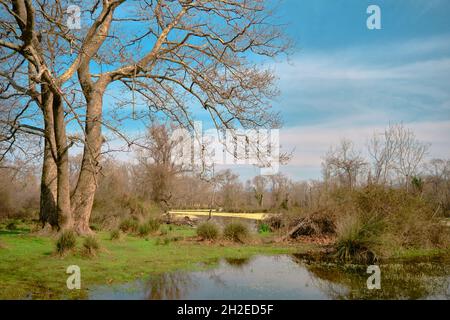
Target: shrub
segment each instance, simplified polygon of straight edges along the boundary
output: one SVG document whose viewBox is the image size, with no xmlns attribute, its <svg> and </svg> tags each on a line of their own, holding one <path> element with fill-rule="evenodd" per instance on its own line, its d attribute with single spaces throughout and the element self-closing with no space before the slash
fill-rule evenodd
<svg viewBox="0 0 450 320">
<path fill-rule="evenodd" d="M 129 232 L 136 232 L 139 226 L 139 224 L 137 220 L 131 218 L 127 218 L 120 223 L 119 228 L 122 231 L 126 233 Z"/>
<path fill-rule="evenodd" d="M 258 232 L 261 233 L 269 233 L 271 230 L 270 226 L 268 224 L 264 223 L 260 223 L 258 227 Z"/>
<path fill-rule="evenodd" d="M 159 228 L 161 224 L 160 220 L 156 218 L 151 218 L 147 220 L 147 224 L 150 231 L 151 232 L 156 232 Z"/>
<path fill-rule="evenodd" d="M 442 215 L 436 210 L 437 206 L 416 192 L 408 192 L 400 188 L 393 188 L 371 185 L 366 187 L 350 190 L 346 188 L 337 188 L 326 194 L 319 207 L 312 212 L 303 211 L 295 216 L 288 235 L 294 237 L 298 234 L 316 236 L 328 236 L 336 240 L 334 246 L 340 259 L 345 261 L 354 260 L 361 261 L 374 259 L 378 257 L 390 257 L 400 250 L 434 248 L 445 247 L 448 243 L 450 237 L 448 231 L 442 223 Z M 293 228 L 297 225 L 301 227 L 296 234 L 292 234 Z"/>
<path fill-rule="evenodd" d="M 170 228 L 172 227 L 166 227 L 164 226 L 160 228 L 160 234 L 161 236 L 165 236 L 168 235 L 169 231 L 173 230 Z"/>
<path fill-rule="evenodd" d="M 149 223 L 144 223 L 140 225 L 139 224 L 138 231 L 138 235 L 142 237 L 144 237 L 148 235 L 151 231 L 151 228 Z"/>
<path fill-rule="evenodd" d="M 120 239 L 122 235 L 120 229 L 115 229 L 110 232 L 110 240 L 118 240 Z"/>
<path fill-rule="evenodd" d="M 247 237 L 249 236 L 249 232 L 247 227 L 243 224 L 239 222 L 233 222 L 228 224 L 227 224 L 224 229 L 224 237 L 227 239 L 237 242 L 244 242 Z"/>
<path fill-rule="evenodd" d="M 277 216 L 272 216 L 268 218 L 264 219 L 264 221 L 263 223 L 268 225 L 271 230 L 278 230 L 285 226 L 285 222 L 282 216 L 276 215 Z"/>
<path fill-rule="evenodd" d="M 162 237 L 164 238 L 157 238 L 156 243 L 156 245 L 168 245 L 171 241 L 171 239 L 167 237 Z"/>
<path fill-rule="evenodd" d="M 340 221 L 337 226 L 337 240 L 335 246 L 338 259 L 345 262 L 372 263 L 377 259 L 376 248 L 381 230 L 382 222 L 374 217 L 368 221 L 361 221 L 361 219 L 358 215 L 354 214 L 352 215 L 348 215 Z"/>
<path fill-rule="evenodd" d="M 217 226 L 213 223 L 207 222 L 200 224 L 197 229 L 197 235 L 203 239 L 204 240 L 214 240 L 218 238 L 219 236 L 219 230 Z"/>
<path fill-rule="evenodd" d="M 57 252 L 61 255 L 75 248 L 76 246 L 76 237 L 73 231 L 69 230 L 65 231 L 63 231 L 60 235 L 56 243 L 56 248 Z"/>
<path fill-rule="evenodd" d="M 13 222 L 8 223 L 6 227 L 7 230 L 13 231 L 17 229 L 17 225 L 15 221 L 11 221 Z"/>
<path fill-rule="evenodd" d="M 98 250 L 99 250 L 100 246 L 98 241 L 96 237 L 91 235 L 89 236 L 87 236 L 84 240 L 83 245 L 85 252 L 89 255 L 95 255 Z"/>
</svg>

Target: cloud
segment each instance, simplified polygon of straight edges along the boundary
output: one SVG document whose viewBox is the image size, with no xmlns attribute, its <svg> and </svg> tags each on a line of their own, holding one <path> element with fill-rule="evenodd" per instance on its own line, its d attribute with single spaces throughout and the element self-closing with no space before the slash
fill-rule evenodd
<svg viewBox="0 0 450 320">
<path fill-rule="evenodd" d="M 307 125 L 358 117 L 368 125 L 377 124 L 380 120 L 384 123 L 405 121 L 410 122 L 450 119 L 450 92 L 449 88 L 450 78 L 450 36 L 446 35 L 427 39 L 415 39 L 388 45 L 381 49 L 377 46 L 361 46 L 325 52 L 304 52 L 296 57 L 289 63 L 282 63 L 273 65 L 280 79 L 281 96 L 276 105 L 284 117 L 286 126 Z"/>
<path fill-rule="evenodd" d="M 386 45 L 382 47 L 368 45 L 332 50 L 325 52 L 302 52 L 289 63 L 273 65 L 280 79 L 281 96 L 278 107 L 285 120 L 285 127 L 281 132 L 281 143 L 286 151 L 295 149 L 294 156 L 290 164 L 283 169 L 291 176 L 299 178 L 319 178 L 321 159 L 332 144 L 336 144 L 344 137 L 353 140 L 360 149 L 366 149 L 367 141 L 374 131 L 381 131 L 391 123 L 402 122 L 415 131 L 418 139 L 432 144 L 428 157 L 450 158 L 450 83 L 450 35 L 444 35 L 422 39 L 412 39 Z"/>
<path fill-rule="evenodd" d="M 308 179 L 319 178 L 322 159 L 331 146 L 337 144 L 344 138 L 352 140 L 357 148 L 362 154 L 367 156 L 367 143 L 374 132 L 382 132 L 386 126 L 382 125 L 366 126 L 368 125 L 358 125 L 356 119 L 349 119 L 348 123 L 340 121 L 321 125 L 293 127 L 282 129 L 280 135 L 280 142 L 285 151 L 294 150 L 293 157 L 288 165 L 282 170 L 289 173 L 292 177 Z M 413 130 L 420 141 L 431 144 L 427 158 L 450 158 L 450 142 L 448 139 L 450 132 L 450 121 L 442 121 L 440 122 L 426 122 L 404 123 L 405 126 Z"/>
</svg>

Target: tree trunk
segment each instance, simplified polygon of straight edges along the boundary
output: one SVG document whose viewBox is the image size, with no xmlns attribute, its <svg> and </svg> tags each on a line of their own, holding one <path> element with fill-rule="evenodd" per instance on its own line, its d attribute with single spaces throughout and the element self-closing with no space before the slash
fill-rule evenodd
<svg viewBox="0 0 450 320">
<path fill-rule="evenodd" d="M 86 139 L 83 154 L 83 159 L 77 185 L 72 196 L 72 207 L 75 219 L 74 228 L 77 233 L 82 234 L 87 234 L 92 233 L 89 224 L 95 194 L 97 186 L 97 180 L 100 167 L 99 163 L 103 139 L 101 131 L 102 105 L 102 93 L 96 92 L 88 99 L 87 106 L 86 127 L 85 125 Z"/>
<path fill-rule="evenodd" d="M 61 95 L 55 94 L 53 98 L 54 134 L 55 132 L 56 151 L 57 161 L 56 159 L 57 171 L 57 206 L 58 224 L 59 228 L 63 230 L 72 228 L 73 224 L 70 201 L 69 161 L 68 152 L 69 147 L 67 143 L 65 128 L 64 110 Z"/>
<path fill-rule="evenodd" d="M 55 147 L 54 132 L 53 105 L 53 97 L 44 84 L 41 89 L 42 93 L 44 126 L 45 131 L 44 154 L 41 180 L 40 209 L 39 218 L 44 228 L 48 223 L 53 229 L 58 227 L 58 219 L 56 210 L 57 190 L 57 170 L 53 150 L 51 149 Z"/>
<path fill-rule="evenodd" d="M 40 202 L 40 211 L 39 218 L 41 223 L 44 228 L 46 224 L 49 224 L 52 228 L 56 228 L 58 225 L 58 221 L 56 209 L 57 187 L 57 172 L 56 165 L 49 149 L 49 146 L 47 142 L 45 142 L 45 146 L 43 164 L 41 181 Z"/>
</svg>

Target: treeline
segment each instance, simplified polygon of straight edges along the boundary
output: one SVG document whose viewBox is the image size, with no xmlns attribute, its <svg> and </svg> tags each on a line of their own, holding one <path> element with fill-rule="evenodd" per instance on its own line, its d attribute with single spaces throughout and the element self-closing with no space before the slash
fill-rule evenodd
<svg viewBox="0 0 450 320">
<path fill-rule="evenodd" d="M 328 201 L 330 194 L 340 189 L 353 190 L 374 185 L 386 188 L 401 189 L 431 202 L 439 215 L 449 215 L 450 207 L 450 160 L 436 159 L 425 161 L 428 145 L 419 141 L 412 131 L 400 125 L 391 126 L 381 133 L 375 133 L 367 147 L 367 152 L 358 151 L 352 141 L 344 140 L 338 145 L 331 148 L 323 158 L 323 180 L 295 181 L 280 173 L 272 176 L 257 176 L 247 181 L 242 181 L 238 175 L 229 170 L 220 171 L 206 177 L 176 165 L 172 156 L 174 146 L 169 138 L 171 127 L 166 125 L 154 125 L 149 131 L 145 141 L 138 150 L 135 161 L 126 163 L 107 158 L 102 161 L 94 205 L 93 221 L 101 215 L 101 221 L 105 221 L 112 217 L 145 210 L 164 211 L 171 209 L 191 209 L 210 208 L 233 212 L 290 212 L 315 210 Z M 5 163 L 0 172 L 0 211 L 3 216 L 32 216 L 39 208 L 39 177 L 32 163 Z M 73 186 L 79 173 L 81 157 L 77 156 L 70 159 L 70 176 Z"/>
</svg>

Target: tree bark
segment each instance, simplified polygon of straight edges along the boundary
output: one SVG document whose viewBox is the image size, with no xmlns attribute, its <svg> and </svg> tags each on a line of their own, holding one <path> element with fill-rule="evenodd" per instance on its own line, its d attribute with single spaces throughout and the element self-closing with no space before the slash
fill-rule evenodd
<svg viewBox="0 0 450 320">
<path fill-rule="evenodd" d="M 70 194 L 69 165 L 68 146 L 65 128 L 65 119 L 64 109 L 62 101 L 62 97 L 58 94 L 54 94 L 53 99 L 54 130 L 56 146 L 56 153 L 57 161 L 56 159 L 57 173 L 57 208 L 58 224 L 59 228 L 63 230 L 72 228 L 73 222 L 71 211 Z"/>
<path fill-rule="evenodd" d="M 43 228 L 48 224 L 54 229 L 58 227 L 58 220 L 56 208 L 57 192 L 57 169 L 52 149 L 55 145 L 54 136 L 53 103 L 52 95 L 48 92 L 46 87 L 42 85 L 42 98 L 45 136 L 44 147 L 44 154 L 41 180 L 40 209 L 39 218 Z"/>
<path fill-rule="evenodd" d="M 89 224 L 95 194 L 97 187 L 97 179 L 100 168 L 99 161 L 100 163 L 101 148 L 103 141 L 101 130 L 102 108 L 102 100 L 103 92 L 96 91 L 88 98 L 87 109 L 86 124 L 85 128 L 86 138 L 83 154 L 83 159 L 77 185 L 72 196 L 72 209 L 74 213 L 75 220 L 74 225 L 74 230 L 80 234 L 87 234 L 92 233 Z"/>
</svg>

